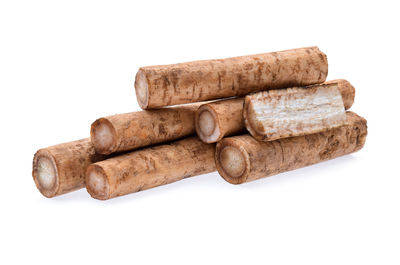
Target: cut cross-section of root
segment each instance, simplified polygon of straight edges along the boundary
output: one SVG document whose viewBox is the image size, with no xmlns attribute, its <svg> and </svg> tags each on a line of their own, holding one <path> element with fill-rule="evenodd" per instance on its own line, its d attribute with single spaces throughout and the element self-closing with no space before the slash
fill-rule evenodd
<svg viewBox="0 0 400 265">
<path fill-rule="evenodd" d="M 47 154 L 43 153 L 37 159 L 36 167 L 35 169 L 36 181 L 38 185 L 44 194 L 50 196 L 54 191 L 56 187 L 57 183 L 57 169 L 53 158 Z"/>
<path fill-rule="evenodd" d="M 106 158 L 106 156 L 96 154 L 93 146 L 89 138 L 84 139 L 52 146 L 38 150 L 35 155 L 33 161 L 33 168 L 32 172 L 33 178 L 38 189 L 45 197 L 52 197 L 73 191 L 84 187 L 86 168 L 91 164 Z"/>
<path fill-rule="evenodd" d="M 367 123 L 365 119 L 352 112 L 346 113 L 347 120 L 346 125 L 326 131 L 308 135 L 286 138 L 264 142 L 257 140 L 249 134 L 225 138 L 217 144 L 215 156 L 216 166 L 219 173 L 227 182 L 234 184 L 239 184 L 270 176 L 284 172 L 307 166 L 331 159 L 360 150 L 365 144 L 367 133 Z"/>
<path fill-rule="evenodd" d="M 283 138 L 311 134 L 324 131 L 344 125 L 346 121 L 345 109 L 342 97 L 337 84 L 323 84 L 300 88 L 299 87 L 277 90 L 273 90 L 256 93 L 245 97 L 245 101 L 243 114 L 246 127 L 253 137 L 259 140 L 266 141 L 270 141 Z"/>
</svg>

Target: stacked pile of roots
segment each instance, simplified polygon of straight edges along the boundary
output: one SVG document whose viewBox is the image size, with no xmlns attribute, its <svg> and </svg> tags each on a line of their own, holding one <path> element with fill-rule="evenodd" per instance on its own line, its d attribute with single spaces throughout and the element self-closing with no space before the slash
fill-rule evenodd
<svg viewBox="0 0 400 265">
<path fill-rule="evenodd" d="M 93 198 L 104 200 L 174 182 L 189 177 L 204 174 L 217 170 L 228 183 L 239 184 L 328 160 L 360 150 L 364 145 L 367 133 L 366 120 L 354 113 L 347 111 L 354 103 L 355 89 L 349 82 L 341 79 L 326 82 L 328 67 L 327 56 L 316 47 L 310 47 L 269 53 L 216 60 L 206 60 L 170 65 L 143 67 L 137 72 L 135 84 L 137 100 L 143 111 L 115 115 L 98 119 L 91 126 L 90 138 L 61 144 L 38 150 L 33 159 L 33 177 L 39 191 L 46 197 L 53 197 L 85 187 Z"/>
</svg>

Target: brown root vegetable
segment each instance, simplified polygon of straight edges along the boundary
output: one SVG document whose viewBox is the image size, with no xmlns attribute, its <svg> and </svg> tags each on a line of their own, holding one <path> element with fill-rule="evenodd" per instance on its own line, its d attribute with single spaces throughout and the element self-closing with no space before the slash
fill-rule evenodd
<svg viewBox="0 0 400 265">
<path fill-rule="evenodd" d="M 196 137 L 191 137 L 168 144 L 161 145 L 135 151 L 125 155 L 119 156 L 90 165 L 87 170 L 86 179 L 86 186 L 87 190 L 93 198 L 104 200 L 170 183 L 189 177 L 216 171 L 214 158 L 215 148 L 215 144 L 206 144 L 202 142 Z"/>
<path fill-rule="evenodd" d="M 230 99 L 213 102 L 207 104 L 203 104 L 196 112 L 196 130 L 197 134 L 202 141 L 208 143 L 212 143 L 220 141 L 224 137 L 240 133 L 245 130 L 245 125 L 243 115 L 244 98 L 238 98 L 234 99 Z M 333 80 L 323 83 L 326 84 L 337 84 L 337 87 L 342 97 L 345 109 L 349 109 L 352 105 L 354 101 L 355 89 L 348 81 L 341 79 L 339 80 Z"/>
<path fill-rule="evenodd" d="M 168 65 L 141 67 L 136 76 L 135 84 L 137 100 L 142 109 L 149 109 L 172 105 L 196 102 L 235 96 L 243 96 L 251 92 L 295 86 L 303 86 L 324 82 L 328 72 L 327 56 L 316 47 L 309 47 L 276 52 L 214 60 L 207 60 Z"/>
<path fill-rule="evenodd" d="M 45 148 L 38 150 L 34 156 L 33 163 L 33 169 L 32 173 L 36 186 L 43 195 L 49 198 L 79 189 L 84 187 L 85 175 L 87 167 L 91 164 L 106 158 L 105 156 L 96 154 L 94 148 L 91 143 L 89 138 L 66 143 Z"/>
<path fill-rule="evenodd" d="M 215 157 L 217 169 L 220 175 L 227 181 L 233 184 L 238 184 L 251 181 L 265 177 L 307 166 L 348 154 L 359 150 L 364 146 L 367 134 L 367 123 L 365 119 L 352 112 L 347 112 L 347 125 L 323 132 L 302 136 L 281 139 L 268 142 L 260 142 L 248 134 L 229 138 L 225 138 L 217 144 Z"/>
<path fill-rule="evenodd" d="M 214 143 L 220 141 L 225 136 L 234 134 L 245 130 L 245 126 L 243 116 L 243 108 L 244 98 L 235 98 L 233 99 L 228 99 L 202 105 L 197 111 L 195 117 L 196 132 L 199 138 L 206 143 Z"/>
<path fill-rule="evenodd" d="M 324 82 L 324 84 L 337 84 L 337 87 L 341 94 L 343 101 L 344 106 L 346 110 L 350 109 L 354 102 L 355 94 L 355 89 L 351 84 L 351 83 L 346 80 L 342 79 L 335 79 L 337 80 L 332 80 Z"/>
<path fill-rule="evenodd" d="M 324 131 L 344 125 L 346 121 L 346 115 L 342 98 L 336 83 L 331 84 L 323 84 L 306 87 L 299 87 L 276 90 L 265 91 L 252 94 L 245 97 L 244 104 L 243 115 L 246 127 L 252 136 L 261 141 L 270 141 L 282 138 L 311 134 Z"/>
<path fill-rule="evenodd" d="M 110 116 L 98 119 L 91 126 L 91 140 L 97 153 L 104 154 L 110 154 L 116 152 L 131 150 L 150 145 L 178 139 L 195 133 L 194 117 L 196 111 L 201 104 L 197 103 L 184 106 L 154 110 L 141 111 Z"/>
</svg>

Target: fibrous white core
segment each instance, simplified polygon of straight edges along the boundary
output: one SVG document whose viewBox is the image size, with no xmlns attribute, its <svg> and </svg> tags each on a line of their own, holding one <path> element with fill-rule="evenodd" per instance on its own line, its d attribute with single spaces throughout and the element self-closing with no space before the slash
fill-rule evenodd
<svg viewBox="0 0 400 265">
<path fill-rule="evenodd" d="M 56 179 L 56 170 L 55 166 L 52 161 L 48 158 L 44 157 L 40 157 L 38 161 L 37 168 L 37 180 L 40 186 L 44 189 L 50 189 L 55 185 Z"/>
<path fill-rule="evenodd" d="M 226 146 L 220 153 L 219 158 L 220 163 L 224 170 L 229 176 L 234 177 L 239 177 L 242 175 L 245 168 L 245 160 L 242 154 L 239 149 L 230 146 Z"/>
</svg>

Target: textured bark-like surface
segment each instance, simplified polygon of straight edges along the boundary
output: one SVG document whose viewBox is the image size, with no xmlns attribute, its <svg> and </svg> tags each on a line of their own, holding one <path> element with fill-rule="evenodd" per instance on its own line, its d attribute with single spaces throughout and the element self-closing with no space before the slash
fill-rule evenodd
<svg viewBox="0 0 400 265">
<path fill-rule="evenodd" d="M 96 154 L 94 148 L 91 143 L 89 138 L 66 143 L 45 148 L 38 150 L 34 156 L 33 163 L 33 169 L 32 173 L 36 186 L 43 195 L 50 198 L 59 195 L 79 189 L 84 187 L 85 175 L 87 167 L 91 164 L 107 158 L 105 156 Z"/>
<path fill-rule="evenodd" d="M 214 143 L 219 141 L 225 136 L 240 132 L 245 130 L 245 126 L 243 118 L 243 108 L 244 98 L 235 98 L 233 99 L 224 100 L 202 105 L 196 113 L 195 120 L 197 134 L 202 141 L 206 143 Z"/>
<path fill-rule="evenodd" d="M 245 125 L 243 117 L 243 112 L 244 98 L 238 98 L 234 99 L 228 99 L 209 103 L 201 106 L 196 113 L 196 130 L 197 134 L 202 141 L 208 143 L 212 143 L 220 141 L 224 137 L 240 133 L 245 130 Z M 338 80 L 333 80 L 325 82 L 324 84 L 337 84 L 338 89 L 340 92 L 343 100 L 344 106 L 346 110 L 350 108 L 354 101 L 355 89 L 348 81 L 342 79 Z M 201 123 L 200 116 L 204 116 L 207 118 Z M 203 115 L 205 114 L 209 113 L 209 115 Z"/>
<path fill-rule="evenodd" d="M 187 105 L 171 108 L 166 108 L 155 110 L 148 110 L 123 114 L 119 114 L 98 119 L 91 126 L 91 139 L 96 151 L 101 154 L 110 154 L 116 152 L 131 150 L 150 145 L 178 139 L 195 133 L 195 113 L 201 103 Z"/>
<path fill-rule="evenodd" d="M 350 109 L 354 102 L 355 94 L 355 89 L 351 84 L 351 83 L 346 80 L 342 79 L 338 79 L 334 80 L 327 81 L 323 84 L 337 84 L 339 90 L 342 96 L 344 106 L 346 110 Z"/>
<path fill-rule="evenodd" d="M 207 60 L 168 65 L 141 67 L 136 76 L 135 85 L 138 104 L 144 109 L 157 108 L 165 106 L 236 96 L 243 96 L 251 92 L 295 86 L 303 86 L 324 82 L 328 72 L 327 56 L 316 47 L 308 47 L 277 52 L 213 60 Z"/>
<path fill-rule="evenodd" d="M 91 196 L 97 199 L 104 200 L 174 182 L 189 177 L 211 172 L 216 170 L 214 158 L 215 150 L 215 144 L 206 144 L 202 142 L 196 137 L 191 137 L 168 144 L 157 146 L 139 150 L 96 163 L 89 166 L 86 175 L 86 187 Z"/>
<path fill-rule="evenodd" d="M 261 141 L 270 141 L 278 139 L 315 133 L 324 131 L 344 125 L 346 121 L 346 115 L 342 97 L 338 89 L 338 85 L 335 83 L 331 84 L 323 84 L 300 88 L 298 87 L 285 89 L 264 91 L 252 94 L 245 97 L 243 114 L 246 127 L 252 136 Z"/>
<path fill-rule="evenodd" d="M 225 138 L 217 144 L 215 158 L 218 171 L 225 180 L 233 184 L 238 184 L 250 181 L 307 166 L 348 154 L 359 150 L 364 146 L 367 134 L 367 123 L 365 119 L 352 112 L 347 112 L 347 124 L 341 127 L 314 134 L 289 138 L 281 139 L 269 142 L 259 142 L 248 134 L 240 136 Z"/>
</svg>

